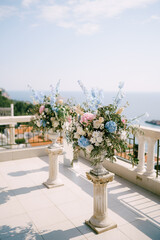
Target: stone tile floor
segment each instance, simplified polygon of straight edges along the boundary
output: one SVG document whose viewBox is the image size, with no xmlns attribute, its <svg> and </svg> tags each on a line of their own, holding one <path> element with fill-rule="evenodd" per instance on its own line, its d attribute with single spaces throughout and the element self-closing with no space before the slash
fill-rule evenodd
<svg viewBox="0 0 160 240">
<path fill-rule="evenodd" d="M 86 179 L 85 172 L 90 170 L 90 163 L 80 157 L 79 166 L 74 168 L 68 167 L 63 164 L 63 156 L 59 156 L 60 176 L 63 181 L 64 186 L 52 189 L 47 189 L 42 183 L 46 181 L 48 177 L 48 156 L 4 162 L 0 162 L 0 240 L 6 239 L 19 240 L 67 240 L 71 239 L 76 240 L 86 239 L 93 240 L 103 240 L 107 239 L 116 240 L 160 240 L 160 198 L 153 194 L 115 175 L 114 181 L 108 184 L 108 212 L 110 217 L 117 223 L 118 228 L 97 235 L 83 222 L 90 218 L 93 212 L 93 186 L 91 182 Z"/>
</svg>

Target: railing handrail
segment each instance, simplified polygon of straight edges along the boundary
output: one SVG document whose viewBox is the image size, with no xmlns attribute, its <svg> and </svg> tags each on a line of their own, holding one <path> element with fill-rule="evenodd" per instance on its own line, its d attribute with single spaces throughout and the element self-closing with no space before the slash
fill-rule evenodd
<svg viewBox="0 0 160 240">
<path fill-rule="evenodd" d="M 156 140 L 160 139 L 160 129 L 157 129 L 149 127 L 144 126 L 140 126 L 141 131 L 144 133 L 145 137 L 150 137 L 156 139 Z"/>
<path fill-rule="evenodd" d="M 6 116 L 0 117 L 0 125 L 6 125 L 19 123 L 24 122 L 30 122 L 33 117 L 32 115 L 28 115 L 24 116 Z"/>
</svg>

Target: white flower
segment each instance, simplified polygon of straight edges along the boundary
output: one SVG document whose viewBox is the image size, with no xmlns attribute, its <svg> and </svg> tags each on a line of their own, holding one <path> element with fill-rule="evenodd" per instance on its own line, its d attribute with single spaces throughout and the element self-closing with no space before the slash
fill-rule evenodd
<svg viewBox="0 0 160 240">
<path fill-rule="evenodd" d="M 99 121 L 100 123 L 104 122 L 104 118 L 103 117 L 99 117 Z"/>
<path fill-rule="evenodd" d="M 59 123 L 58 121 L 53 121 L 52 123 L 53 127 L 57 128 L 56 127 L 60 124 Z"/>
<path fill-rule="evenodd" d="M 59 100 L 58 98 L 56 102 L 61 105 L 63 104 L 63 99 L 61 97 Z"/>
<path fill-rule="evenodd" d="M 98 129 L 100 127 L 101 123 L 99 120 L 95 120 L 94 122 L 93 120 L 93 124 L 94 128 Z"/>
<path fill-rule="evenodd" d="M 86 150 L 89 154 L 93 149 L 94 148 L 93 145 L 89 145 L 86 147 Z"/>
<path fill-rule="evenodd" d="M 99 143 L 97 142 L 96 141 L 95 146 L 99 146 Z"/>
<path fill-rule="evenodd" d="M 125 141 L 127 138 L 127 136 L 126 131 L 122 131 L 120 137 L 120 139 Z"/>
<path fill-rule="evenodd" d="M 104 129 L 104 124 L 101 124 L 100 127 L 101 130 Z"/>
<path fill-rule="evenodd" d="M 108 140 L 106 140 L 107 146 L 112 146 L 112 142 L 111 144 L 110 140 L 106 139 Z"/>
<path fill-rule="evenodd" d="M 93 137 L 96 138 L 99 136 L 99 131 L 94 131 L 92 134 Z"/>
<path fill-rule="evenodd" d="M 47 108 L 45 108 L 45 112 L 48 112 L 49 109 Z"/>
<path fill-rule="evenodd" d="M 77 133 L 81 135 L 85 135 L 85 133 L 81 127 L 77 127 Z"/>
<path fill-rule="evenodd" d="M 119 115 L 124 111 L 124 107 L 121 107 L 121 109 L 120 107 L 116 113 L 116 114 L 120 114 Z"/>
<path fill-rule="evenodd" d="M 75 134 L 74 132 L 74 137 L 75 139 L 79 139 L 80 137 L 79 133 L 77 131 Z"/>
<path fill-rule="evenodd" d="M 100 137 L 96 137 L 98 138 L 96 139 L 98 143 L 101 143 L 103 140 L 103 138 L 99 136 Z"/>
<path fill-rule="evenodd" d="M 90 142 L 94 144 L 96 141 L 96 140 L 93 136 L 90 140 Z"/>
<path fill-rule="evenodd" d="M 40 121 L 36 121 L 36 124 L 39 128 L 41 126 Z"/>
</svg>

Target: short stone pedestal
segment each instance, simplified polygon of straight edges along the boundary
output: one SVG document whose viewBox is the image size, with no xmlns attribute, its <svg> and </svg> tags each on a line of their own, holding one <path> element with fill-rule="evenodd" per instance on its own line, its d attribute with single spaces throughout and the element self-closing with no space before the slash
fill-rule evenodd
<svg viewBox="0 0 160 240">
<path fill-rule="evenodd" d="M 113 181 L 114 175 L 113 173 L 109 173 L 101 176 L 97 176 L 91 173 L 86 173 L 88 179 L 92 181 L 94 185 L 94 200 L 93 198 L 94 204 L 93 211 L 93 216 L 87 221 L 85 221 L 87 225 L 88 225 L 97 233 L 101 233 L 117 227 L 117 224 L 112 221 L 108 216 L 107 201 L 107 183 Z"/>
<path fill-rule="evenodd" d="M 61 147 L 55 147 L 53 148 L 47 148 L 47 150 L 49 157 L 49 177 L 47 181 L 43 183 L 47 188 L 52 188 L 64 185 L 59 177 L 59 168 L 58 159 L 58 155 L 63 153 L 63 148 Z"/>
</svg>

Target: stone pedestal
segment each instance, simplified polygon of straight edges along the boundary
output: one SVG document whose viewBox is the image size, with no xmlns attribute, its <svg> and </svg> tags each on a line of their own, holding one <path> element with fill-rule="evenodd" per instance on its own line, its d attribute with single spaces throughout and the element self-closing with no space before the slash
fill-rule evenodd
<svg viewBox="0 0 160 240">
<path fill-rule="evenodd" d="M 93 211 L 93 215 L 89 220 L 85 221 L 87 225 L 88 225 L 97 233 L 101 233 L 117 227 L 117 224 L 112 221 L 108 216 L 107 195 L 107 183 L 113 181 L 114 175 L 113 173 L 109 173 L 105 175 L 101 176 L 97 176 L 92 174 L 93 173 L 86 173 L 88 179 L 92 181 L 94 186 L 94 197 L 93 201 L 94 201 Z"/>
<path fill-rule="evenodd" d="M 64 185 L 59 177 L 59 168 L 58 159 L 58 155 L 63 153 L 63 148 L 61 147 L 55 147 L 53 148 L 47 148 L 47 150 L 49 157 L 49 177 L 47 181 L 43 183 L 47 188 L 52 188 Z"/>
</svg>

